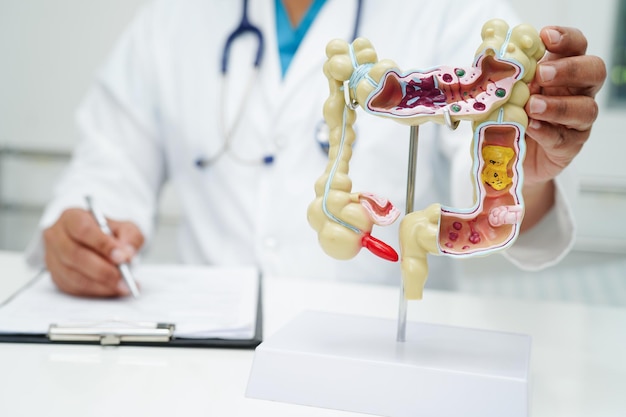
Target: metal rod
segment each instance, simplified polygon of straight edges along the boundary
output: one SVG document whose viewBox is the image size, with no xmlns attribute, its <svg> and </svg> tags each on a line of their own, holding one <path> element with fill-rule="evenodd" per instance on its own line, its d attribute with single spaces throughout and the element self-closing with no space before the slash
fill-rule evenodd
<svg viewBox="0 0 626 417">
<path fill-rule="evenodd" d="M 417 160 L 417 155 L 419 132 L 419 126 L 410 126 L 410 135 L 409 154 L 407 174 L 406 199 L 406 207 L 405 214 L 408 214 L 414 211 L 415 185 L 415 180 Z M 398 317 L 397 338 L 397 342 L 405 342 L 406 338 L 407 301 L 405 297 L 404 286 L 401 282 Z"/>
</svg>

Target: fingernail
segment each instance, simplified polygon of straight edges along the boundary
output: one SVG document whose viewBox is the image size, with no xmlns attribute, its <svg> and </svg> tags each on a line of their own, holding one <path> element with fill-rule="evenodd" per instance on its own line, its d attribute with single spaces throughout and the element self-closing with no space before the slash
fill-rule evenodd
<svg viewBox="0 0 626 417">
<path fill-rule="evenodd" d="M 541 128 L 541 122 L 537 120 L 534 119 L 530 119 L 529 124 L 529 128 L 534 129 L 536 130 Z"/>
<path fill-rule="evenodd" d="M 558 44 L 561 40 L 561 34 L 559 31 L 552 29 L 548 29 L 546 32 L 548 38 L 552 44 Z"/>
<path fill-rule="evenodd" d="M 124 249 L 127 255 L 128 259 L 132 259 L 136 254 L 136 250 L 135 247 L 129 244 L 124 246 Z"/>
<path fill-rule="evenodd" d="M 530 100 L 530 106 L 529 106 L 531 114 L 541 114 L 546 110 L 547 106 L 546 102 L 543 100 L 539 98 L 535 97 L 531 97 Z"/>
<path fill-rule="evenodd" d="M 130 295 L 130 291 L 128 287 L 124 281 L 122 280 L 120 280 L 117 285 L 117 288 L 120 294 L 124 296 Z"/>
<path fill-rule="evenodd" d="M 115 263 L 118 264 L 122 263 L 126 261 L 126 254 L 124 250 L 118 248 L 114 248 L 116 249 L 113 249 L 110 255 L 110 259 Z"/>
<path fill-rule="evenodd" d="M 126 246 L 116 248 L 111 251 L 110 257 L 113 262 L 117 264 L 129 261 L 136 255 L 136 249 L 131 245 L 124 245 Z"/>
<path fill-rule="evenodd" d="M 541 64 L 543 65 L 539 65 L 539 73 L 542 81 L 544 82 L 548 82 L 553 80 L 556 74 L 556 70 L 553 66 L 549 65 Z"/>
</svg>

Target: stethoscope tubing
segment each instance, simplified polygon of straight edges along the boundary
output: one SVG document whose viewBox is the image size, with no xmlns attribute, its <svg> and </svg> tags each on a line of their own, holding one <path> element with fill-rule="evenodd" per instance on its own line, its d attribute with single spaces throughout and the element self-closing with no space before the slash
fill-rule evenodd
<svg viewBox="0 0 626 417">
<path fill-rule="evenodd" d="M 234 134 L 241 121 L 247 100 L 243 99 L 233 123 L 230 127 L 226 126 L 227 122 L 226 107 L 229 62 L 232 46 L 241 35 L 252 34 L 257 40 L 257 48 L 253 64 L 253 70 L 247 86 L 251 88 L 257 78 L 264 54 L 265 43 L 263 34 L 259 27 L 250 22 L 248 15 L 248 0 L 243 0 L 242 16 L 238 25 L 227 37 L 222 53 L 220 70 L 222 76 L 220 98 L 220 130 L 223 137 L 222 147 L 212 157 L 198 157 L 193 164 L 198 168 L 203 169 L 215 162 L 226 154 L 231 155 L 237 162 L 247 165 L 256 165 L 260 164 L 271 165 L 274 161 L 276 155 L 270 154 L 265 155 L 261 158 L 256 158 L 252 160 L 243 158 L 229 151 Z M 357 8 L 352 36 L 353 40 L 357 38 L 360 28 L 363 0 L 357 0 Z M 329 144 L 318 139 L 316 131 L 316 140 L 326 155 L 328 151 Z"/>
<path fill-rule="evenodd" d="M 225 77 L 227 73 L 231 47 L 238 37 L 242 36 L 247 33 L 250 33 L 256 37 L 258 42 L 257 49 L 253 65 L 256 70 L 260 67 L 264 53 L 264 37 L 259 27 L 250 22 L 248 16 L 248 0 L 243 0 L 243 7 L 242 16 L 239 24 L 232 33 L 228 36 L 223 49 L 221 64 L 221 72 Z"/>
</svg>

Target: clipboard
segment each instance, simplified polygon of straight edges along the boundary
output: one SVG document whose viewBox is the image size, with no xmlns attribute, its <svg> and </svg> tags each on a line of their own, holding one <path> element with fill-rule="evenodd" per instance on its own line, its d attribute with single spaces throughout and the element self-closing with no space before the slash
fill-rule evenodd
<svg viewBox="0 0 626 417">
<path fill-rule="evenodd" d="M 50 279 L 48 273 L 43 271 L 15 293 L 10 298 L 0 305 L 0 343 L 78 344 L 87 344 L 107 346 L 144 346 L 163 347 L 230 348 L 253 349 L 262 342 L 262 282 L 260 274 L 256 270 L 257 284 L 255 302 L 255 317 L 252 336 L 243 338 L 237 337 L 187 337 L 183 335 L 177 335 L 176 328 L 181 323 L 157 321 L 117 320 L 104 319 L 85 324 L 67 323 L 60 321 L 51 322 L 43 328 L 37 331 L 7 331 L 2 328 L 3 309 L 27 295 L 33 286 L 40 280 Z M 230 268 L 205 267 L 191 266 L 193 272 L 205 271 L 214 275 L 228 272 L 230 275 L 237 274 L 237 270 Z M 159 266 L 174 271 L 181 271 L 188 274 L 190 270 L 185 266 L 171 266 Z"/>
</svg>

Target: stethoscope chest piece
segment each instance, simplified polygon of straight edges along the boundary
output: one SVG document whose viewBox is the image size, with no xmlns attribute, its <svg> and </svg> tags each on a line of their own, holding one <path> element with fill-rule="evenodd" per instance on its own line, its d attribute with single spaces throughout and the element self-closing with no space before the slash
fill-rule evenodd
<svg viewBox="0 0 626 417">
<path fill-rule="evenodd" d="M 245 107 L 248 101 L 244 98 L 235 114 L 235 121 L 229 126 L 226 112 L 228 91 L 229 59 L 232 45 L 240 36 L 251 35 L 257 39 L 258 43 L 251 75 L 244 91 L 249 91 L 256 82 L 264 51 L 264 37 L 259 27 L 251 23 L 248 17 L 248 0 L 243 0 L 243 10 L 239 24 L 227 38 L 223 48 L 220 71 L 222 76 L 219 109 L 220 117 L 219 121 L 223 142 L 221 149 L 213 156 L 200 156 L 194 160 L 195 168 L 204 169 L 214 163 L 220 158 L 227 154 L 239 163 L 246 165 L 259 165 L 272 166 L 275 161 L 275 153 L 271 153 L 258 157 L 246 159 L 236 154 L 232 149 L 232 140 L 245 111 Z M 329 141 L 330 132 L 327 124 L 322 119 L 316 126 L 314 136 L 323 154 L 328 155 L 330 146 Z M 357 0 L 357 9 L 353 33 L 353 40 L 358 34 L 363 0 Z"/>
<path fill-rule="evenodd" d="M 315 128 L 315 134 L 314 132 L 315 139 L 321 150 L 324 154 L 328 155 L 330 145 L 329 140 L 330 136 L 330 132 L 329 128 L 327 124 L 324 120 L 320 120 L 317 124 Z"/>
</svg>

